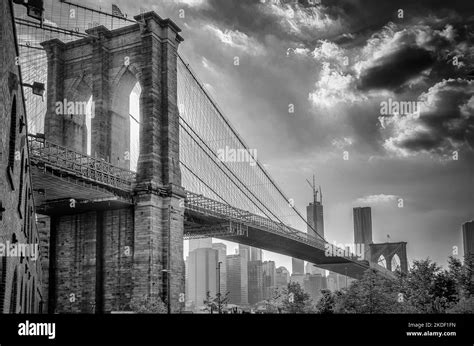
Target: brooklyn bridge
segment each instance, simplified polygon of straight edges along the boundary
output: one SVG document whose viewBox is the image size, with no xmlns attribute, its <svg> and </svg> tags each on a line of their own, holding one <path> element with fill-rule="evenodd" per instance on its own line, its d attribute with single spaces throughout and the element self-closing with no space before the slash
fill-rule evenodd
<svg viewBox="0 0 474 346">
<path fill-rule="evenodd" d="M 179 296 L 184 290 L 183 238 L 213 237 L 252 246 L 314 263 L 318 267 L 359 279 L 368 268 L 373 268 L 386 277 L 393 278 L 393 273 L 371 260 L 362 260 L 350 254 L 328 257 L 325 253 L 326 241 L 294 205 L 240 136 L 179 51 L 179 46 L 185 44 L 180 28 L 170 19 L 164 19 L 154 12 L 145 12 L 129 18 L 64 1 L 49 0 L 44 4 L 45 18 L 51 19 L 42 23 L 27 16 L 25 7 L 15 6 L 15 21 L 23 83 L 45 88 L 44 100 L 34 87 L 25 89 L 31 183 L 38 228 L 48 254 L 43 266 L 45 271 L 43 300 L 48 302 L 48 312 L 90 312 L 92 305 L 97 313 L 123 310 L 133 297 L 154 294 L 170 297 L 171 311 L 180 311 Z M 224 160 L 218 154 L 225 147 L 247 153 L 254 163 Z M 68 110 L 68 103 L 83 105 L 83 111 Z M 131 107 L 131 94 L 136 96 L 136 107 Z"/>
</svg>

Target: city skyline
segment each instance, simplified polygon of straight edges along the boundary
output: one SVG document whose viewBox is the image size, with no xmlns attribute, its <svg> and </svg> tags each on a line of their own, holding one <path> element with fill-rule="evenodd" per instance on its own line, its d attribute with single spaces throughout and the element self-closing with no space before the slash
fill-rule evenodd
<svg viewBox="0 0 474 346">
<path fill-rule="evenodd" d="M 474 203 L 474 176 L 473 134 L 467 130 L 472 121 L 470 98 L 474 85 L 466 76 L 474 59 L 466 47 L 472 46 L 473 37 L 463 28 L 471 21 L 462 16 L 471 7 L 468 2 L 446 5 L 421 1 L 415 5 L 408 1 L 380 4 L 370 0 L 362 9 L 353 1 L 339 0 L 310 6 L 307 2 L 271 1 L 242 2 L 181 0 L 164 2 L 144 1 L 139 4 L 145 10 L 154 10 L 164 17 L 169 17 L 182 27 L 185 40 L 181 50 L 237 129 L 245 138 L 249 146 L 258 150 L 258 157 L 301 211 L 312 198 L 305 181 L 316 171 L 316 181 L 325 191 L 324 207 L 325 237 L 328 242 L 352 243 L 352 207 L 372 207 L 374 242 L 397 241 L 407 241 L 408 260 L 429 257 L 444 267 L 455 246 L 462 248 L 461 225 L 474 217 L 471 207 Z M 422 102 L 420 118 L 382 114 L 382 103 Z M 263 256 L 289 268 L 290 259 L 264 252 Z M 136 8 L 127 1 L 117 0 L 117 4 L 124 13 L 136 13 Z M 462 55 L 460 66 L 453 66 L 454 51 Z M 232 64 L 236 56 L 240 58 L 240 66 Z M 93 0 L 86 0 L 86 4 L 98 6 Z M 294 113 L 289 113 L 289 104 L 294 105 Z M 344 161 L 344 151 L 350 156 Z M 449 125 L 458 122 L 458 127 Z"/>
</svg>

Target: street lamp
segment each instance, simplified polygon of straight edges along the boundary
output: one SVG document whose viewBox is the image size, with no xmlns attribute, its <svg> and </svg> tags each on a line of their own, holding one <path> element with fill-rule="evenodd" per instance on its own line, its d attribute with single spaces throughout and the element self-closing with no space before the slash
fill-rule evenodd
<svg viewBox="0 0 474 346">
<path fill-rule="evenodd" d="M 221 314 L 221 300 L 220 283 L 220 267 L 222 263 L 220 260 L 217 264 L 217 273 L 218 291 L 217 295 L 218 299 L 218 313 Z"/>
<path fill-rule="evenodd" d="M 171 310 L 170 303 L 170 270 L 166 269 L 164 269 L 161 271 L 167 274 L 167 312 L 169 315 Z"/>
<path fill-rule="evenodd" d="M 345 267 L 345 287 L 347 291 L 347 267 Z"/>
</svg>

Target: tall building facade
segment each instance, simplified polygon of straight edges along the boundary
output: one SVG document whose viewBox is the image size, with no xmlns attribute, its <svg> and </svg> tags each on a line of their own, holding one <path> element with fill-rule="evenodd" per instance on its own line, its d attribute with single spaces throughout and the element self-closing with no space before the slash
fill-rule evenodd
<svg viewBox="0 0 474 346">
<path fill-rule="evenodd" d="M 309 262 L 307 262 L 305 268 L 305 273 L 315 275 L 313 274 L 318 274 L 324 277 L 327 275 L 325 275 L 326 271 L 325 270 L 317 267 L 313 264 Z"/>
<path fill-rule="evenodd" d="M 271 299 L 273 292 L 276 287 L 275 283 L 276 271 L 275 262 L 273 261 L 266 261 L 262 263 L 263 271 L 263 299 Z"/>
<path fill-rule="evenodd" d="M 303 285 L 304 290 L 309 294 L 315 303 L 322 297 L 321 290 L 325 289 L 327 288 L 326 277 L 323 276 L 319 274 L 306 274 Z"/>
<path fill-rule="evenodd" d="M 357 207 L 353 209 L 354 233 L 354 242 L 357 244 L 364 244 L 364 249 L 369 249 L 369 246 L 372 242 L 372 228 L 371 207 Z M 368 259 L 370 258 L 368 254 L 364 253 L 363 259 Z"/>
<path fill-rule="evenodd" d="M 198 238 L 196 239 L 190 239 L 189 242 L 189 252 L 199 248 L 212 248 L 213 244 L 212 243 L 212 238 Z"/>
<path fill-rule="evenodd" d="M 308 205 L 306 209 L 307 213 L 307 222 L 308 224 L 307 229 L 307 233 L 314 236 L 319 238 L 318 235 L 324 238 L 324 224 L 323 213 L 322 196 L 320 201 L 315 200 Z"/>
<path fill-rule="evenodd" d="M 229 303 L 239 305 L 248 305 L 248 262 L 244 251 L 242 254 L 228 255 L 227 258 L 227 290 L 229 293 Z"/>
<path fill-rule="evenodd" d="M 2 48 L 0 83 L 0 242 L 4 252 L 0 257 L 0 313 L 37 313 L 46 312 L 48 296 L 48 267 L 49 245 L 43 240 L 49 236 L 36 222 L 33 198 L 37 193 L 32 184 L 30 173 L 31 165 L 27 143 L 28 124 L 19 65 L 15 63 L 20 54 L 16 36 L 12 1 L 0 1 L 0 44 Z M 21 256 L 12 252 L 21 248 L 29 250 Z M 27 97 L 35 98 L 40 97 L 31 94 Z"/>
<path fill-rule="evenodd" d="M 304 274 L 304 261 L 296 258 L 292 258 L 292 274 Z"/>
<path fill-rule="evenodd" d="M 306 274 L 300 273 L 295 273 L 297 274 L 292 274 L 290 277 L 290 282 L 295 282 L 299 283 L 300 287 L 303 288 L 304 288 L 304 281 L 306 278 Z"/>
<path fill-rule="evenodd" d="M 276 269 L 275 282 L 276 288 L 286 288 L 290 280 L 290 274 L 288 270 L 285 267 L 281 266 Z"/>
<path fill-rule="evenodd" d="M 249 304 L 255 304 L 263 300 L 263 265 L 261 260 L 253 260 L 248 262 L 248 300 Z"/>
<path fill-rule="evenodd" d="M 222 298 L 227 292 L 227 267 L 226 263 L 227 259 L 227 247 L 225 244 L 221 243 L 212 243 L 212 248 L 218 252 L 218 262 L 221 262 L 220 267 L 220 291 Z"/>
<path fill-rule="evenodd" d="M 468 222 L 466 222 L 462 225 L 463 243 L 464 252 L 464 256 L 473 255 L 474 255 L 474 221 L 472 220 Z"/>
<path fill-rule="evenodd" d="M 247 258 L 247 261 L 253 261 L 262 260 L 262 250 L 258 248 L 252 247 L 247 245 L 239 244 L 239 253 L 243 255 Z"/>
<path fill-rule="evenodd" d="M 262 250 L 258 248 L 252 247 L 250 249 L 250 260 L 253 261 L 262 261 Z"/>
<path fill-rule="evenodd" d="M 211 297 L 216 296 L 217 290 L 217 273 L 218 251 L 210 248 L 197 248 L 189 253 L 188 260 L 188 281 L 189 285 L 187 290 L 188 294 L 188 298 L 194 305 L 196 309 L 204 305 L 204 301 L 206 298 L 208 291 Z"/>
</svg>

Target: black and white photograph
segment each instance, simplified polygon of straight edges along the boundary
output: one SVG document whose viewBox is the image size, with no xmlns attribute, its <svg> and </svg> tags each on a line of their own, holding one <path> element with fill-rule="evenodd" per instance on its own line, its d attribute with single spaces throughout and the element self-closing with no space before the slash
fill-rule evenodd
<svg viewBox="0 0 474 346">
<path fill-rule="evenodd" d="M 474 304 L 474 1 L 467 0 L 0 0 L 0 344 L 287 344 L 474 344 Z"/>
</svg>

